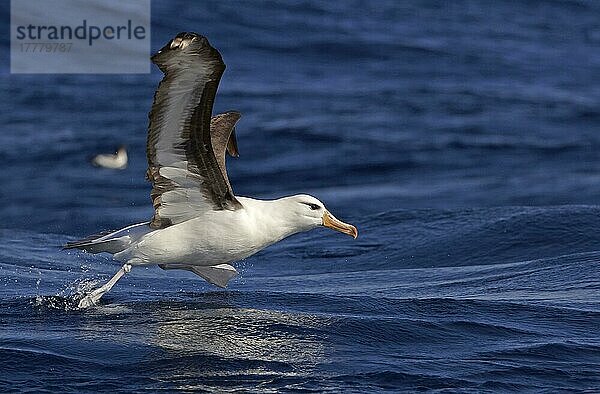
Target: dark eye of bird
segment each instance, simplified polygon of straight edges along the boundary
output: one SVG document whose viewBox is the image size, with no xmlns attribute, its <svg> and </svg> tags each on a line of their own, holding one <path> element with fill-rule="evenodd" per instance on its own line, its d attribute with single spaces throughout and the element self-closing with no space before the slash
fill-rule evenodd
<svg viewBox="0 0 600 394">
<path fill-rule="evenodd" d="M 303 203 L 309 206 L 311 210 L 316 210 L 320 209 L 320 206 L 318 204 L 310 203 Z"/>
</svg>

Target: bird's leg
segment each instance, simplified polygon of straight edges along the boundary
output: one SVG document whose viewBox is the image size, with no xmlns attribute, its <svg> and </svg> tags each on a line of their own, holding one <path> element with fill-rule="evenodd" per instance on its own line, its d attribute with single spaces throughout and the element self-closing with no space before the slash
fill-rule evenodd
<svg viewBox="0 0 600 394">
<path fill-rule="evenodd" d="M 96 304 L 102 296 L 110 290 L 122 276 L 131 271 L 131 264 L 124 264 L 118 272 L 105 284 L 99 288 L 93 291 L 82 299 L 80 301 L 78 305 L 80 309 L 86 308 Z"/>
</svg>

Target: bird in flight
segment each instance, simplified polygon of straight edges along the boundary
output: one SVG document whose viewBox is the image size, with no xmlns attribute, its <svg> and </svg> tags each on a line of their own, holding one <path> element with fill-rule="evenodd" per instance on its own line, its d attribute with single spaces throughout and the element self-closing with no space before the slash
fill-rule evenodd
<svg viewBox="0 0 600 394">
<path fill-rule="evenodd" d="M 123 145 L 118 148 L 115 154 L 98 154 L 92 159 L 92 163 L 94 166 L 112 169 L 116 169 L 121 170 L 127 168 L 128 161 L 128 157 L 126 147 Z"/>
<path fill-rule="evenodd" d="M 146 151 L 148 161 L 147 178 L 152 184 L 151 198 L 155 213 L 150 221 L 131 225 L 117 231 L 98 234 L 64 245 L 66 249 L 80 249 L 93 253 L 107 252 L 112 254 L 114 259 L 123 263 L 121 269 L 105 284 L 80 300 L 79 307 L 84 308 L 95 304 L 121 277 L 135 266 L 157 265 L 164 269 L 189 270 L 216 286 L 223 287 L 238 273 L 231 263 L 245 258 L 293 234 L 324 226 L 357 238 L 357 228 L 334 217 L 317 198 L 307 195 L 297 195 L 271 200 L 263 200 L 235 196 L 226 173 L 225 155 L 238 156 L 235 126 L 241 115 L 234 111 L 212 116 L 213 104 L 220 79 L 225 69 L 225 65 L 219 52 L 211 46 L 205 37 L 195 33 L 180 33 L 150 58 L 165 75 L 155 93 L 149 120 Z"/>
</svg>

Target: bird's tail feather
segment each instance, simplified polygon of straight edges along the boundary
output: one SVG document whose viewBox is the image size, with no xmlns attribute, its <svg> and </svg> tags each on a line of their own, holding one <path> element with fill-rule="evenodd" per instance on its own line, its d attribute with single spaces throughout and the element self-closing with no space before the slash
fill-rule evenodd
<svg viewBox="0 0 600 394">
<path fill-rule="evenodd" d="M 89 236 L 83 239 L 71 242 L 67 242 L 62 249 L 80 249 L 92 253 L 108 252 L 114 254 L 126 249 L 131 243 L 135 241 L 152 230 L 149 226 L 149 222 L 142 223 L 131 225 L 116 231 L 107 231 L 97 234 Z"/>
</svg>

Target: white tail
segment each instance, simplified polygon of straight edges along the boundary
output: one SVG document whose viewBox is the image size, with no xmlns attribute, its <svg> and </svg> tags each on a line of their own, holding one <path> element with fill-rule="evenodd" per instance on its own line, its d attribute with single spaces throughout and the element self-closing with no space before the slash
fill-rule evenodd
<svg viewBox="0 0 600 394">
<path fill-rule="evenodd" d="M 149 227 L 149 222 L 145 222 L 128 226 L 122 229 L 115 231 L 104 232 L 99 234 L 93 235 L 81 240 L 66 243 L 62 249 L 80 249 L 92 253 L 98 253 L 105 252 L 113 254 L 117 253 L 125 249 L 144 235 L 154 230 Z"/>
</svg>

